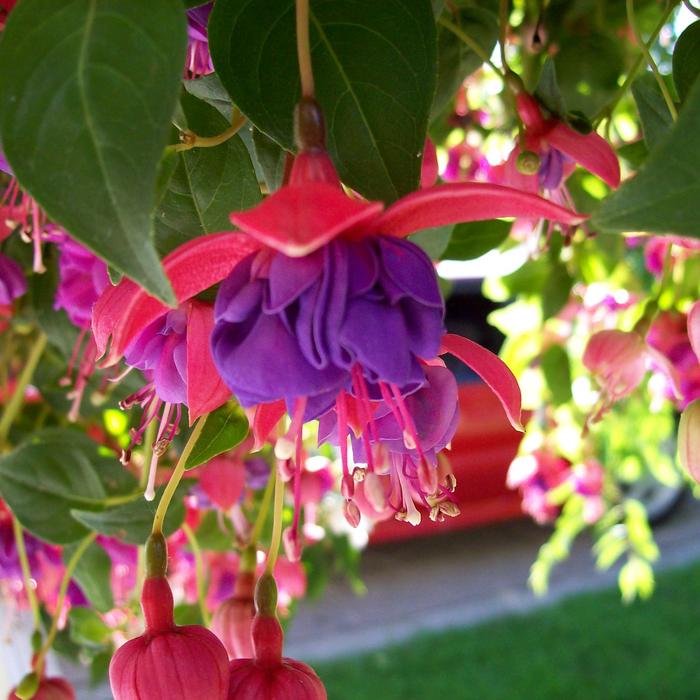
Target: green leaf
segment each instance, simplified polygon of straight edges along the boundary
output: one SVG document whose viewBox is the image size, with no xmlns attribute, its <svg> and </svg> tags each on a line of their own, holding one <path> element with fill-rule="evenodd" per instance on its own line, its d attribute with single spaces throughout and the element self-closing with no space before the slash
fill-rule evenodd
<svg viewBox="0 0 700 700">
<path fill-rule="evenodd" d="M 454 225 L 443 226 L 426 229 L 409 236 L 409 240 L 423 249 L 430 259 L 436 261 L 441 259 L 450 241 L 454 229 Z"/>
<path fill-rule="evenodd" d="M 700 72 L 700 21 L 696 21 L 685 29 L 676 42 L 673 55 L 673 77 L 676 89 L 681 101 L 685 101 Z"/>
<path fill-rule="evenodd" d="M 542 290 L 542 307 L 544 320 L 555 315 L 561 310 L 568 300 L 574 282 L 563 262 L 555 261 L 549 274 Z"/>
<path fill-rule="evenodd" d="M 282 186 L 285 170 L 287 152 L 271 139 L 262 132 L 254 128 L 252 138 L 256 159 L 261 169 L 268 191 L 272 192 Z"/>
<path fill-rule="evenodd" d="M 646 73 L 635 80 L 632 85 L 632 91 L 640 116 L 644 138 L 648 149 L 651 150 L 656 143 L 667 134 L 673 124 L 673 120 L 660 89 L 652 73 Z"/>
<path fill-rule="evenodd" d="M 431 112 L 433 118 L 437 117 L 454 97 L 462 81 L 483 64 L 482 58 L 465 44 L 451 29 L 441 24 L 438 27 L 438 69 L 437 86 Z M 491 55 L 498 38 L 498 20 L 494 14 L 481 8 L 466 8 L 455 14 L 450 13 L 446 15 L 446 19 L 455 25 L 478 44 L 487 56 Z"/>
<path fill-rule="evenodd" d="M 231 550 L 232 544 L 236 537 L 235 530 L 223 531 L 219 525 L 226 525 L 227 519 L 220 519 L 217 511 L 213 510 L 209 510 L 204 515 L 195 533 L 196 538 L 201 548 L 207 551 L 215 551 L 226 552 Z"/>
<path fill-rule="evenodd" d="M 98 445 L 77 431 L 52 428 L 41 431 L 0 459 L 0 494 L 24 527 L 38 537 L 53 544 L 68 544 L 88 534 L 86 528 L 71 517 L 71 508 L 91 509 L 100 508 L 108 493 L 99 475 L 103 467 L 110 468 L 116 458 L 101 456 Z"/>
<path fill-rule="evenodd" d="M 72 607 L 68 616 L 70 627 L 69 626 L 71 640 L 78 644 L 85 645 L 91 647 L 101 647 L 110 641 L 112 630 L 93 609 L 85 607 Z"/>
<path fill-rule="evenodd" d="M 392 201 L 418 187 L 422 153 L 436 80 L 436 31 L 430 0 L 315 0 L 311 5 L 311 46 L 317 98 L 324 110 L 327 122 L 329 150 L 345 183 L 368 198 Z M 217 0 L 209 24 L 210 49 L 218 74 L 232 98 L 254 125 L 288 150 L 293 148 L 293 110 L 300 93 L 295 41 L 294 0 Z"/>
<path fill-rule="evenodd" d="M 557 79 L 554 61 L 549 56 L 544 62 L 536 90 L 536 94 L 539 99 L 549 111 L 556 115 L 563 117 L 567 114 L 567 110 L 566 103 L 560 89 Z"/>
<path fill-rule="evenodd" d="M 262 197 L 253 165 L 247 149 L 238 134 L 224 142 L 216 147 L 197 148 L 179 153 L 176 167 L 157 210 L 156 221 L 156 232 L 159 250 L 164 253 L 197 236 L 232 229 L 229 214 L 258 204 Z M 220 134 L 231 125 L 213 106 L 185 92 L 181 100 L 182 113 L 186 121 L 186 126 L 200 136 L 212 136 Z"/>
<path fill-rule="evenodd" d="M 248 433 L 248 421 L 241 407 L 235 401 L 231 401 L 208 415 L 202 432 L 187 460 L 186 468 L 191 469 L 204 463 L 216 456 L 231 449 L 242 442 Z"/>
<path fill-rule="evenodd" d="M 20 182 L 55 221 L 63 225 L 78 240 L 161 299 L 174 303 L 174 297 L 152 242 L 152 221 L 158 166 L 169 132 L 169 124 L 178 95 L 186 44 L 185 12 L 180 0 L 150 0 L 144 3 L 115 0 L 74 0 L 58 3 L 51 0 L 23 0 L 11 13 L 0 44 L 0 65 L 13 67 L 0 75 L 0 130 L 5 154 Z"/>
<path fill-rule="evenodd" d="M 92 542 L 81 557 L 74 571 L 73 577 L 95 609 L 99 612 L 106 613 L 114 607 L 111 585 L 111 570 L 112 566 L 110 557 L 98 543 Z M 70 559 L 79 545 L 73 544 L 63 548 L 62 557 L 65 565 Z"/>
<path fill-rule="evenodd" d="M 548 387 L 552 396 L 552 403 L 557 406 L 570 401 L 572 397 L 571 390 L 571 378 L 569 358 L 565 350 L 560 346 L 556 345 L 552 345 L 541 355 L 541 367 Z"/>
<path fill-rule="evenodd" d="M 231 99 L 216 72 L 196 79 L 183 81 L 183 86 L 188 93 L 214 107 L 220 112 L 222 116 L 228 120 L 231 118 L 233 107 Z"/>
<path fill-rule="evenodd" d="M 512 224 L 501 220 L 488 220 L 486 221 L 462 223 L 455 226 L 450 242 L 442 256 L 443 259 L 458 260 L 470 260 L 478 257 L 499 246 L 508 237 Z"/>
<path fill-rule="evenodd" d="M 700 81 L 697 81 L 690 93 L 676 123 L 668 134 L 653 150 L 637 175 L 624 183 L 618 190 L 605 200 L 592 218 L 592 225 L 604 231 L 644 231 L 652 233 L 673 233 L 700 238 L 698 223 L 700 216 L 700 130 L 696 127 L 700 122 Z"/>
<path fill-rule="evenodd" d="M 570 36 L 562 43 L 560 51 L 553 58 L 562 96 L 569 110 L 581 112 L 592 117 L 613 98 L 618 88 L 618 79 L 624 69 L 624 56 L 622 44 L 619 40 L 602 33 L 592 33 L 585 36 Z"/>
<path fill-rule="evenodd" d="M 147 501 L 140 495 L 125 504 L 103 510 L 98 512 L 75 509 L 71 511 L 72 516 L 78 521 L 90 529 L 105 535 L 114 536 L 125 542 L 133 544 L 143 544 L 146 540 L 150 533 L 156 509 L 164 490 L 164 486 L 156 490 L 156 498 L 152 501 Z M 180 527 L 185 517 L 184 496 L 192 484 L 191 480 L 185 480 L 179 484 L 168 510 L 164 524 L 164 533 L 167 537 Z"/>
</svg>

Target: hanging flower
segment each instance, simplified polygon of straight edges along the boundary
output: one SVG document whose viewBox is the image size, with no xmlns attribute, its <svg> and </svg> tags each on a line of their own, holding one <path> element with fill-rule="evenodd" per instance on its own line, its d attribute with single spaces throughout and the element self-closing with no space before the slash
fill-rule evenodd
<svg viewBox="0 0 700 700">
<path fill-rule="evenodd" d="M 212 73 L 214 69 L 209 50 L 207 28 L 210 14 L 213 6 L 212 1 L 197 7 L 187 10 L 188 32 L 188 43 L 185 72 L 185 77 L 194 78 Z"/>
<path fill-rule="evenodd" d="M 55 677 L 45 677 L 38 681 L 35 692 L 32 696 L 32 700 L 75 700 L 76 697 L 74 689 L 70 683 L 63 678 Z M 20 700 L 20 695 L 16 694 L 21 691 L 23 698 L 29 697 L 23 692 L 22 684 L 10 691 L 7 700 Z"/>
</svg>

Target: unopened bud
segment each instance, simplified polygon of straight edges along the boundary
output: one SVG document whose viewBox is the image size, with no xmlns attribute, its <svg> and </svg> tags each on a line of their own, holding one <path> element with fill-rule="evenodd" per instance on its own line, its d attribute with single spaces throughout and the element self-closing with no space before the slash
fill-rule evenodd
<svg viewBox="0 0 700 700">
<path fill-rule="evenodd" d="M 165 539 L 162 533 L 152 533 L 147 540 L 145 548 L 146 562 L 146 570 L 148 578 L 156 578 L 165 577 L 167 570 L 167 561 L 168 557 Z"/>
<path fill-rule="evenodd" d="M 277 586 L 274 578 L 270 573 L 265 573 L 258 579 L 255 589 L 254 598 L 256 609 L 259 615 L 264 616 L 275 616 L 277 605 Z"/>
<path fill-rule="evenodd" d="M 356 528 L 360 525 L 361 515 L 358 505 L 353 501 L 346 501 L 344 507 L 344 513 L 346 520 L 351 527 Z"/>
<path fill-rule="evenodd" d="M 20 682 L 15 691 L 15 695 L 22 700 L 29 700 L 34 697 L 38 690 L 39 686 L 39 675 L 35 672 L 31 672 L 26 675 L 23 678 Z"/>
<path fill-rule="evenodd" d="M 681 416 L 679 424 L 677 441 L 678 447 L 678 458 L 683 468 L 696 482 L 700 483 L 700 398 L 687 405 Z"/>
<path fill-rule="evenodd" d="M 539 156 L 535 153 L 531 151 L 523 151 L 518 156 L 516 163 L 516 167 L 519 172 L 526 175 L 535 175 L 539 170 L 541 163 Z"/>
</svg>

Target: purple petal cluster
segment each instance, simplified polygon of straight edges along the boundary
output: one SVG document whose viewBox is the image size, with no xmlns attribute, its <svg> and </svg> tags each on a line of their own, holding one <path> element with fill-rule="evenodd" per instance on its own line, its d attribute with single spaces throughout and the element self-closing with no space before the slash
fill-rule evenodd
<svg viewBox="0 0 700 700">
<path fill-rule="evenodd" d="M 186 70 L 191 78 L 212 73 L 214 69 L 209 50 L 208 41 L 208 32 L 207 28 L 210 14 L 214 4 L 210 2 L 187 11 L 188 26 L 188 45 Z"/>
<path fill-rule="evenodd" d="M 299 396 L 308 398 L 306 420 L 317 417 L 332 406 L 339 391 L 352 388 L 351 369 L 359 365 L 372 398 L 379 399 L 378 381 L 397 385 L 404 394 L 417 390 L 426 381 L 418 358 L 431 358 L 437 355 L 443 330 L 443 304 L 432 263 L 420 248 L 408 241 L 376 235 L 357 241 L 338 239 L 305 257 L 293 258 L 278 252 L 262 251 L 243 260 L 223 283 L 216 300 L 212 352 L 220 375 L 245 407 L 284 398 L 291 405 Z"/>
<path fill-rule="evenodd" d="M 0 305 L 7 305 L 11 304 L 13 300 L 23 295 L 27 289 L 27 282 L 23 270 L 17 262 L 6 256 L 0 254 Z"/>
<path fill-rule="evenodd" d="M 185 309 L 176 309 L 164 315 L 148 325 L 127 349 L 124 355 L 126 364 L 145 372 L 152 381 L 158 398 L 163 401 L 175 404 L 187 403 L 186 369 L 187 363 L 187 346 L 186 339 L 187 315 Z"/>
<path fill-rule="evenodd" d="M 538 172 L 538 177 L 540 188 L 547 190 L 555 190 L 559 188 L 564 178 L 564 169 L 566 164 L 574 161 L 557 149 L 549 147 L 544 149 L 541 153 L 541 163 Z"/>
<path fill-rule="evenodd" d="M 81 245 L 66 236 L 58 243 L 59 251 L 59 282 L 54 303 L 54 309 L 64 309 L 70 320 L 75 326 L 85 329 L 90 328 L 92 313 L 92 308 L 100 294 L 109 284 L 107 265 L 100 259 Z"/>
</svg>

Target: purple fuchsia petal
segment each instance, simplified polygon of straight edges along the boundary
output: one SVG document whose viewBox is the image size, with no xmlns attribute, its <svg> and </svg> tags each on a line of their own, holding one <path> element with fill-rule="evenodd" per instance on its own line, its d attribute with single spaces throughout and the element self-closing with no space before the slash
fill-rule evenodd
<svg viewBox="0 0 700 700">
<path fill-rule="evenodd" d="M 27 289 L 27 283 L 26 278 L 22 269 L 18 263 L 4 255 L 0 254 L 0 305 L 7 305 L 11 304 L 13 300 L 23 295 Z"/>
<path fill-rule="evenodd" d="M 498 356 L 469 339 L 453 334 L 444 334 L 442 341 L 441 354 L 450 353 L 470 367 L 489 386 L 500 401 L 512 426 L 519 431 L 523 431 L 521 420 L 521 393 L 517 380 L 509 368 Z"/>
<path fill-rule="evenodd" d="M 376 221 L 376 232 L 393 236 L 404 237 L 416 231 L 461 222 L 486 220 L 503 217 L 520 217 L 536 219 L 547 219 L 570 225 L 581 223 L 585 217 L 534 194 L 499 185 L 472 182 L 443 185 L 409 194 L 388 208 Z"/>
<path fill-rule="evenodd" d="M 355 229 L 367 230 L 383 209 L 383 204 L 366 202 L 348 197 L 338 187 L 322 182 L 310 182 L 302 184 L 284 186 L 255 207 L 246 211 L 231 214 L 231 222 L 263 244 L 292 257 L 301 257 L 311 253 L 341 234 Z"/>
</svg>

